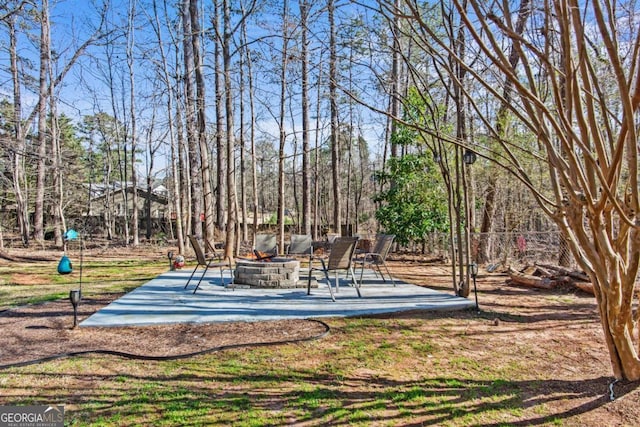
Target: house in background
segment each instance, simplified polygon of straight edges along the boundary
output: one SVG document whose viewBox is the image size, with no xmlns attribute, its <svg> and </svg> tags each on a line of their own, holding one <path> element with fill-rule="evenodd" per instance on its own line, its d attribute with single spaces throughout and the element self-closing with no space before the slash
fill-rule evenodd
<svg viewBox="0 0 640 427">
<path fill-rule="evenodd" d="M 88 218 L 94 227 L 101 228 L 111 221 L 117 232 L 125 225 L 125 217 L 131 218 L 133 213 L 133 192 L 137 191 L 138 201 L 138 216 L 141 230 L 147 229 L 147 235 L 160 231 L 165 231 L 170 219 L 168 191 L 164 185 L 156 185 L 150 193 L 146 187 L 137 186 L 136 188 L 129 182 L 113 182 L 108 185 L 100 184 L 92 184 L 90 190 L 91 200 L 90 198 Z"/>
</svg>

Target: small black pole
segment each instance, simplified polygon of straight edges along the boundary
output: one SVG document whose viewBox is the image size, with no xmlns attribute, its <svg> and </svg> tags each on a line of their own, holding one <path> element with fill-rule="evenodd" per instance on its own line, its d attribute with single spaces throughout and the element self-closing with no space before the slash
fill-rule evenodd
<svg viewBox="0 0 640 427">
<path fill-rule="evenodd" d="M 476 308 L 479 312 L 478 296 L 477 295 L 476 278 L 476 275 L 473 276 L 474 289 L 475 299 Z"/>
<path fill-rule="evenodd" d="M 474 262 L 469 265 L 471 271 L 471 275 L 473 280 L 474 288 L 475 302 L 476 308 L 479 312 L 478 296 L 477 294 L 476 277 L 478 273 L 478 267 L 477 263 Z"/>
<path fill-rule="evenodd" d="M 81 234 L 79 238 L 80 246 L 80 262 L 79 283 L 79 299 L 77 300 L 81 299 L 82 286 L 83 266 L 83 239 Z"/>
<path fill-rule="evenodd" d="M 81 298 L 81 291 L 78 289 L 74 290 L 71 290 L 69 294 L 69 298 L 74 310 L 74 319 L 73 328 L 77 327 L 77 308 Z"/>
</svg>

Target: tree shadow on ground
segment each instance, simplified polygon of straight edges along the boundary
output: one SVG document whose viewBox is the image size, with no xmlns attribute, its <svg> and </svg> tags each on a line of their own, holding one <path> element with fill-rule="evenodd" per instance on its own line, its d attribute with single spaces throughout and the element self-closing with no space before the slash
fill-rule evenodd
<svg viewBox="0 0 640 427">
<path fill-rule="evenodd" d="M 121 372 L 112 374 L 58 373 L 38 369 L 16 373 L 25 378 L 24 385 L 31 377 L 48 378 L 50 383 L 64 382 L 67 386 L 56 395 L 56 400 L 72 406 L 89 405 L 91 410 L 66 410 L 69 419 L 79 421 L 109 420 L 112 416 L 124 422 L 128 419 L 156 422 L 173 418 L 172 412 L 190 411 L 190 418 L 182 425 L 201 425 L 216 420 L 219 425 L 245 422 L 247 414 L 281 413 L 289 424 L 340 426 L 357 423 L 419 425 L 465 424 L 488 427 L 505 425 L 520 426 L 555 424 L 595 410 L 610 403 L 610 377 L 599 377 L 576 381 L 556 380 L 492 381 L 440 376 L 413 381 L 402 381 L 370 377 L 340 377 L 330 374 L 315 374 L 301 370 L 292 370 L 286 377 L 268 373 L 257 374 L 251 373 L 227 375 L 216 372 L 203 363 L 189 365 L 189 374 L 165 375 L 134 375 Z M 28 402 L 36 394 L 42 396 L 50 395 L 54 390 L 37 390 L 35 385 L 25 385 L 21 391 L 12 395 L 12 403 Z M 614 387 L 617 400 L 635 391 L 639 384 L 627 384 Z M 474 420 L 495 419 L 496 412 L 502 413 L 500 422 L 479 422 Z M 560 411 L 546 405 L 559 400 L 563 401 Z"/>
</svg>

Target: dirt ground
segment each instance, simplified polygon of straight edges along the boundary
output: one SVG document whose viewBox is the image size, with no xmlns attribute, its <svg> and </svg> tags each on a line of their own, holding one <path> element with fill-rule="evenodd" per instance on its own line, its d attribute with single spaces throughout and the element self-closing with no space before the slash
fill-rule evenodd
<svg viewBox="0 0 640 427">
<path fill-rule="evenodd" d="M 512 357 L 513 353 L 527 349 L 522 356 L 532 358 L 531 366 L 547 379 L 559 379 L 546 396 L 537 395 L 536 399 L 547 399 L 544 405 L 572 420 L 570 425 L 601 426 L 640 426 L 640 389 L 638 384 L 612 383 L 613 379 L 593 296 L 576 289 L 563 288 L 551 290 L 542 290 L 510 285 L 505 275 L 498 273 L 489 274 L 481 270 L 477 284 L 480 311 L 399 313 L 392 316 L 417 316 L 435 324 L 473 317 L 482 319 L 475 331 L 461 330 L 460 335 L 469 335 L 465 342 L 465 351 L 484 363 L 500 363 L 502 358 Z M 71 354 L 96 351 L 118 354 L 125 353 L 132 357 L 185 357 L 217 347 L 236 346 L 317 338 L 326 332 L 323 325 L 312 321 L 298 320 L 228 324 L 199 324 L 120 328 L 70 328 L 69 302 L 64 300 L 12 309 L 0 313 L 0 368 Z M 448 268 L 413 257 L 394 256 L 389 265 L 395 277 L 417 284 L 428 283 L 430 287 L 451 293 Z M 82 320 L 121 295 L 105 295 L 98 298 L 84 298 L 80 307 L 78 319 Z M 616 400 L 611 401 L 611 390 Z"/>
</svg>

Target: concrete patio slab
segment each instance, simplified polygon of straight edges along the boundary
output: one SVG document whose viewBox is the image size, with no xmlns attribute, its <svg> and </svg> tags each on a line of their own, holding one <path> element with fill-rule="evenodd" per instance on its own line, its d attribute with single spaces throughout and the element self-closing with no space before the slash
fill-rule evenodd
<svg viewBox="0 0 640 427">
<path fill-rule="evenodd" d="M 329 317 L 346 317 L 421 309 L 426 310 L 447 310 L 472 308 L 476 304 L 471 300 L 396 280 L 397 287 L 385 282 L 366 269 L 361 289 L 362 298 L 358 297 L 356 291 L 346 279 L 342 280 L 336 302 L 331 301 L 325 281 L 319 281 L 317 288 L 312 288 L 311 295 L 307 295 L 306 288 L 288 289 L 267 289 L 225 288 L 223 282 L 230 283 L 229 272 L 222 280 L 218 271 L 209 271 L 194 295 L 193 290 L 199 277 L 198 272 L 187 290 L 183 289 L 191 273 L 189 269 L 166 272 L 101 309 L 82 322 L 79 326 L 134 326 L 179 323 L 204 323 L 316 318 Z"/>
</svg>

